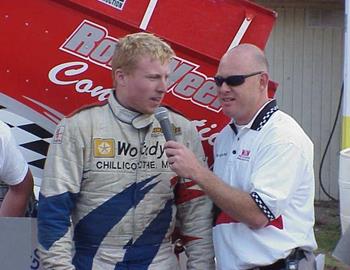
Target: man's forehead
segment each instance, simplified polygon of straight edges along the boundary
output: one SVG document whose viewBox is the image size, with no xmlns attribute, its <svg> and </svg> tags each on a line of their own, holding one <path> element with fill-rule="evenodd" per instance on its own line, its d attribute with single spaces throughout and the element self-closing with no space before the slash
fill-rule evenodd
<svg viewBox="0 0 350 270">
<path fill-rule="evenodd" d="M 224 71 L 222 72 L 231 71 L 238 71 L 238 70 L 242 69 L 245 64 L 244 63 L 239 57 L 233 57 L 230 55 L 225 55 L 221 60 L 218 67 L 218 72 Z"/>
<path fill-rule="evenodd" d="M 170 73 L 170 68 L 169 61 L 165 61 L 163 64 L 160 59 L 153 58 L 149 56 L 139 57 L 135 63 L 134 67 L 131 71 L 131 73 L 138 72 L 146 73 L 151 74 L 160 74 L 166 72 L 166 73 Z"/>
<path fill-rule="evenodd" d="M 160 58 L 149 55 L 141 55 L 137 57 L 135 62 L 137 66 L 138 65 L 142 65 L 146 63 L 149 64 L 154 64 L 167 65 L 169 62 L 169 60 L 164 60 L 163 62 Z"/>
</svg>

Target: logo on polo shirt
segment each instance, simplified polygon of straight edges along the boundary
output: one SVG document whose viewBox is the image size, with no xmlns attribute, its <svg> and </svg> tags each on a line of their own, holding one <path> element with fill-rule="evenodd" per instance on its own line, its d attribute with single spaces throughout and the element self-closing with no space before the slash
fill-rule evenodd
<svg viewBox="0 0 350 270">
<path fill-rule="evenodd" d="M 249 161 L 250 159 L 250 155 L 251 151 L 246 149 L 242 149 L 241 153 L 238 155 L 237 159 L 238 159 L 245 161 Z"/>
</svg>

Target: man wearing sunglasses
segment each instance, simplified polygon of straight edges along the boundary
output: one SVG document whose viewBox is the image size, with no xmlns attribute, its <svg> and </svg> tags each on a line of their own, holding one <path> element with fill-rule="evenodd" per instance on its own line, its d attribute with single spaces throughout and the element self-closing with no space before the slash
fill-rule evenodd
<svg viewBox="0 0 350 270">
<path fill-rule="evenodd" d="M 233 120 L 222 130 L 216 139 L 214 149 L 214 172 L 210 171 L 199 163 L 191 151 L 181 144 L 170 140 L 165 146 L 170 166 L 178 175 L 195 180 L 212 199 L 219 209 L 213 231 L 217 269 L 223 270 L 252 269 L 278 269 L 315 269 L 315 263 L 312 251 L 317 247 L 313 231 L 314 221 L 314 205 L 313 143 L 293 118 L 278 109 L 276 101 L 268 98 L 268 64 L 264 53 L 254 45 L 242 44 L 227 52 L 221 59 L 215 79 L 219 98 L 221 102 L 223 113 Z"/>
</svg>

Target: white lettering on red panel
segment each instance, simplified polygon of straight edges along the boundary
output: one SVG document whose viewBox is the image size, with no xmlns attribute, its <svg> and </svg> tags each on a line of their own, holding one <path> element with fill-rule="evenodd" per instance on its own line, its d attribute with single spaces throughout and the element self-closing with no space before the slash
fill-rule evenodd
<svg viewBox="0 0 350 270">
<path fill-rule="evenodd" d="M 71 78 L 76 78 L 77 75 L 82 75 L 88 68 L 88 64 L 83 62 L 68 62 L 56 66 L 50 70 L 48 77 L 49 76 L 50 81 L 58 85 L 75 85 L 75 90 L 79 93 L 89 93 L 93 97 L 97 97 L 99 101 L 103 101 L 107 99 L 112 89 L 105 89 L 101 86 L 95 86 L 93 81 L 89 79 L 81 79 L 79 80 Z M 201 120 L 195 120 L 193 121 L 199 132 L 200 137 L 202 141 L 207 141 L 209 145 L 213 145 L 217 133 L 212 133 L 212 130 L 216 128 L 218 124 L 211 124 L 205 119 Z M 188 72 L 191 68 L 193 69 L 195 67 L 188 65 L 178 66 L 175 71 L 172 72 L 176 75 L 172 76 L 181 76 L 181 74 Z"/>
<path fill-rule="evenodd" d="M 204 74 L 197 71 L 199 65 L 193 63 L 175 56 L 170 63 L 171 68 L 171 72 L 169 80 L 169 88 L 168 92 L 172 92 L 177 97 L 181 99 L 188 100 L 197 105 L 208 109 L 217 112 L 221 110 L 219 102 L 217 97 L 215 84 L 213 78 L 209 78 Z M 68 53 L 96 64 L 111 70 L 111 63 L 117 39 L 108 35 L 107 29 L 89 21 L 84 20 L 60 48 L 62 50 Z"/>
</svg>

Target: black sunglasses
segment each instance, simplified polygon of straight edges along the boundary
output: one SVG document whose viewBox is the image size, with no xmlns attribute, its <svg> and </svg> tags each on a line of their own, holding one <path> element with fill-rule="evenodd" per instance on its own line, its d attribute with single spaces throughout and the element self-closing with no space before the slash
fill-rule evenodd
<svg viewBox="0 0 350 270">
<path fill-rule="evenodd" d="M 244 75 L 232 75 L 225 78 L 221 76 L 215 76 L 214 78 L 215 84 L 220 88 L 225 81 L 228 86 L 237 86 L 242 85 L 245 81 L 246 78 L 260 74 L 261 74 L 265 71 L 258 71 L 260 72 L 255 72 L 250 74 Z"/>
</svg>

